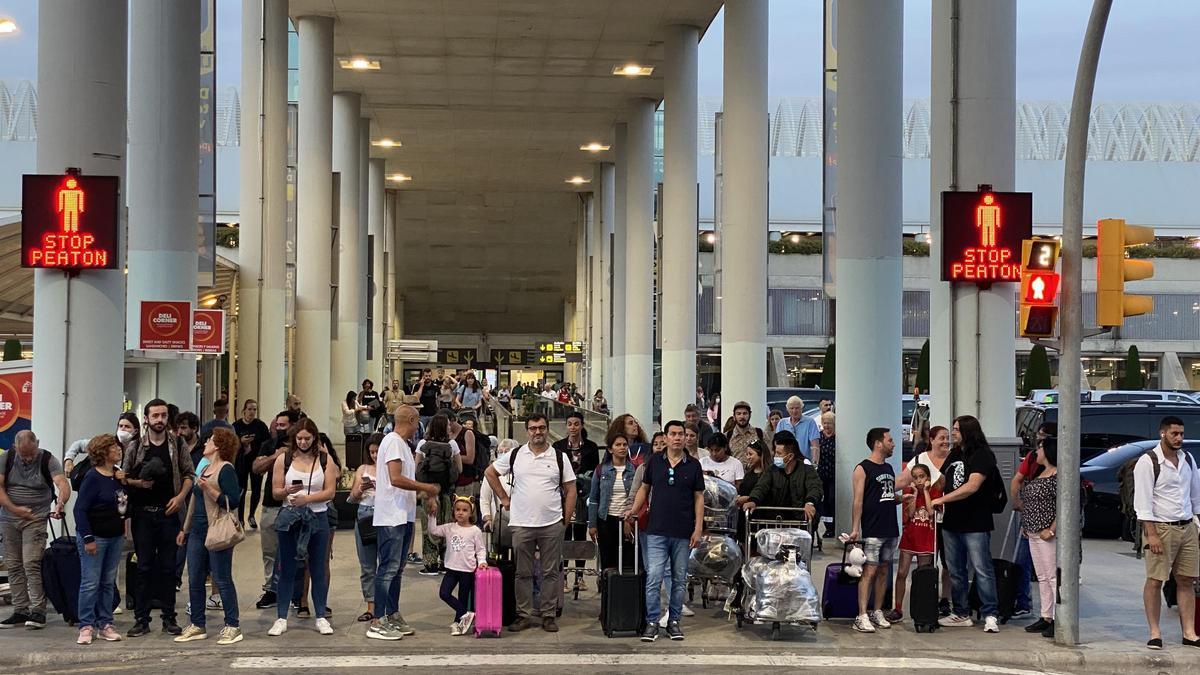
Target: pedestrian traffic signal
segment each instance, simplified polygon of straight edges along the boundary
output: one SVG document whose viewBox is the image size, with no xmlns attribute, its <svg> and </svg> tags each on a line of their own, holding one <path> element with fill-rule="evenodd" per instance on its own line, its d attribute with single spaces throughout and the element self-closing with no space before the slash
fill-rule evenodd
<svg viewBox="0 0 1200 675">
<path fill-rule="evenodd" d="M 1061 247 L 1060 242 L 1052 239 L 1024 239 L 1022 243 L 1019 328 L 1022 337 L 1052 337 L 1055 333 L 1058 311 L 1055 304 L 1061 276 L 1055 271 Z"/>
<path fill-rule="evenodd" d="M 1122 219 L 1101 219 L 1098 224 L 1096 315 L 1097 325 L 1104 327 L 1118 327 L 1122 325 L 1125 317 L 1141 315 L 1153 310 L 1153 300 L 1150 296 L 1125 294 L 1125 282 L 1153 277 L 1154 267 L 1150 261 L 1126 259 L 1126 247 L 1150 243 L 1155 239 L 1154 230 L 1149 227 L 1129 225 Z"/>
</svg>

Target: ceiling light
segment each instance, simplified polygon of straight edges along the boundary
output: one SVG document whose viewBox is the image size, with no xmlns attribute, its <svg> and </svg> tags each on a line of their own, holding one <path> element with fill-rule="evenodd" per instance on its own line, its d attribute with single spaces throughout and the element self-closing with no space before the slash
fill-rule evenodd
<svg viewBox="0 0 1200 675">
<path fill-rule="evenodd" d="M 599 142 L 594 141 L 580 146 L 580 150 L 593 153 L 597 153 L 610 150 L 610 146 L 602 144 Z"/>
<path fill-rule="evenodd" d="M 400 173 L 390 175 L 387 177 L 389 181 L 398 182 L 408 182 L 412 180 L 412 177 L 406 174 Z"/>
<path fill-rule="evenodd" d="M 589 183 L 592 181 L 582 176 L 575 176 L 568 179 L 564 182 L 577 186 Z"/>
<path fill-rule="evenodd" d="M 207 307 L 212 307 L 219 303 L 219 296 L 210 296 L 204 300 L 202 304 L 203 304 Z"/>
<path fill-rule="evenodd" d="M 339 63 L 341 68 L 349 70 L 362 71 L 375 71 L 380 70 L 380 61 L 359 56 L 350 58 L 339 59 Z"/>
<path fill-rule="evenodd" d="M 0 17 L 0 34 L 9 34 L 17 32 L 17 24 L 13 19 L 6 17 Z"/>
<path fill-rule="evenodd" d="M 385 139 L 381 139 L 371 142 L 372 146 L 377 147 L 391 149 L 389 148 L 401 147 L 402 143 L 398 140 L 386 138 Z"/>
<path fill-rule="evenodd" d="M 651 75 L 655 68 L 651 66 L 644 66 L 634 63 L 629 64 L 614 66 L 612 70 L 612 74 L 617 76 L 634 77 L 646 77 Z"/>
</svg>

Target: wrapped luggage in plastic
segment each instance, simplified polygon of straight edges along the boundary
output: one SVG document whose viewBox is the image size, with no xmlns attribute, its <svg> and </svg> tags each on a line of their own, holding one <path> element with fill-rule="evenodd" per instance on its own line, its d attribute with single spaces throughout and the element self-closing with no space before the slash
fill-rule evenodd
<svg viewBox="0 0 1200 675">
<path fill-rule="evenodd" d="M 698 578 L 720 579 L 728 583 L 733 581 L 742 566 L 742 550 L 733 538 L 725 535 L 710 534 L 702 537 L 696 548 L 691 551 L 688 568 L 689 575 Z"/>
<path fill-rule="evenodd" d="M 705 518 L 711 527 L 718 527 L 732 532 L 736 530 L 736 520 L 739 511 L 736 506 L 737 492 L 736 487 L 732 484 L 719 478 L 706 475 L 704 496 Z"/>
<path fill-rule="evenodd" d="M 784 547 L 790 547 L 796 551 L 798 560 L 808 567 L 812 549 L 812 536 L 807 530 L 796 528 L 765 528 L 757 531 L 755 537 L 759 554 L 774 559 Z"/>
<path fill-rule="evenodd" d="M 793 553 L 789 553 L 788 559 L 781 561 L 772 561 L 763 566 L 757 573 L 754 583 L 755 591 L 750 602 L 749 616 L 757 620 L 788 622 L 817 622 L 820 618 L 820 604 L 817 592 L 807 569 L 797 564 Z"/>
</svg>

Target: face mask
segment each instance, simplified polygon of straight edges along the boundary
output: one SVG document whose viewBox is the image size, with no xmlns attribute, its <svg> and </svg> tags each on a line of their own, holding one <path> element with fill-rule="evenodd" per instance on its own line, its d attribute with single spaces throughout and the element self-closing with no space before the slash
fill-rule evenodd
<svg viewBox="0 0 1200 675">
<path fill-rule="evenodd" d="M 783 458 L 777 457 L 773 457 L 773 464 L 778 468 L 782 469 L 786 467 L 786 462 Z"/>
<path fill-rule="evenodd" d="M 116 434 L 118 440 L 123 444 L 128 443 L 132 438 L 132 432 L 123 429 L 119 429 Z"/>
</svg>

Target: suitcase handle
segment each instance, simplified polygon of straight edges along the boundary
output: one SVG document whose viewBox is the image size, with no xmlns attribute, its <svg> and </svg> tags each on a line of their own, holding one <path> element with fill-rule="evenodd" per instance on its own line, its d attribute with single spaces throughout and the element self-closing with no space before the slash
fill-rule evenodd
<svg viewBox="0 0 1200 675">
<path fill-rule="evenodd" d="M 61 520 L 63 536 L 70 537 L 70 531 L 64 513 L 64 516 Z M 54 536 L 54 532 L 53 523 L 55 519 L 48 517 L 47 519 L 49 531 L 53 538 L 58 538 Z"/>
<path fill-rule="evenodd" d="M 634 563 L 634 572 L 636 575 L 639 565 L 639 533 L 637 519 L 633 519 Z M 623 528 L 624 522 L 622 522 L 618 534 L 618 562 L 617 571 L 619 575 L 623 575 L 623 547 L 624 535 Z"/>
</svg>

